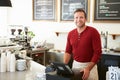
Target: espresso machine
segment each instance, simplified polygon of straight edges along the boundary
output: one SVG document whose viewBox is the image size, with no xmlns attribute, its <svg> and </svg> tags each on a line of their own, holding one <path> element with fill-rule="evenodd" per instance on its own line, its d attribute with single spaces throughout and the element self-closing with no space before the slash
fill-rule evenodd
<svg viewBox="0 0 120 80">
<path fill-rule="evenodd" d="M 11 33 L 10 33 L 12 37 L 10 37 L 10 40 L 14 43 L 19 44 L 17 45 L 22 45 L 23 49 L 27 49 L 30 48 L 30 42 L 31 38 L 32 37 L 28 36 L 28 27 L 24 27 L 20 25 L 12 25 L 11 29 L 10 30 Z M 13 28 L 13 26 L 14 26 L 14 27 Z M 18 28 L 18 26 L 19 26 L 19 27 Z"/>
</svg>

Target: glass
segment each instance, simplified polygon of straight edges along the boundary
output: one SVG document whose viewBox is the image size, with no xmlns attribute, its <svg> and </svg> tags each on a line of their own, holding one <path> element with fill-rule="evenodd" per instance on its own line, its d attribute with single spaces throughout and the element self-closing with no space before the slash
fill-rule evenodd
<svg viewBox="0 0 120 80">
<path fill-rule="evenodd" d="M 34 78 L 34 80 L 46 80 L 46 75 L 47 74 L 43 73 L 36 72 Z"/>
</svg>

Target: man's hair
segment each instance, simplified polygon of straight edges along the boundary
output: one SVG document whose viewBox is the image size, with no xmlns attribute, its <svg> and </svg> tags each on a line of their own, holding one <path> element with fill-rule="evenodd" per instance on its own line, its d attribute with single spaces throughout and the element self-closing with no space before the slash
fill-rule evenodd
<svg viewBox="0 0 120 80">
<path fill-rule="evenodd" d="M 77 12 L 83 12 L 86 19 L 87 19 L 87 17 L 86 13 L 83 9 L 79 8 L 75 10 L 74 13 L 75 14 Z"/>
</svg>

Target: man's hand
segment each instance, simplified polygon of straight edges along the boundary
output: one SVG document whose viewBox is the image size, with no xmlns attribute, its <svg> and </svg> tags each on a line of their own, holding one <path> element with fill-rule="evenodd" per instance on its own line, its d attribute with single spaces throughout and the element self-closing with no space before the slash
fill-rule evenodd
<svg viewBox="0 0 120 80">
<path fill-rule="evenodd" d="M 87 80 L 89 76 L 90 72 L 91 71 L 87 68 L 85 68 L 79 72 L 83 72 L 82 80 L 83 78 L 83 80 Z"/>
</svg>

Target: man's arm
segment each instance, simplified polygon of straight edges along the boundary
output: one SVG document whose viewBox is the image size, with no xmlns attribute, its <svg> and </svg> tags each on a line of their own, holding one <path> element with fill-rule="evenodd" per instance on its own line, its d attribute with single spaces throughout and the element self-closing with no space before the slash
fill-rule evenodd
<svg viewBox="0 0 120 80">
<path fill-rule="evenodd" d="M 90 62 L 87 66 L 86 68 L 87 68 L 90 72 L 92 68 L 93 68 L 95 64 L 94 62 Z"/>
<path fill-rule="evenodd" d="M 66 64 L 68 64 L 71 58 L 71 54 L 67 53 L 64 54 L 64 58 L 63 62 Z"/>
</svg>

